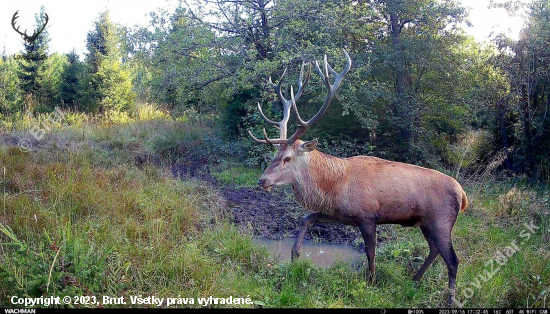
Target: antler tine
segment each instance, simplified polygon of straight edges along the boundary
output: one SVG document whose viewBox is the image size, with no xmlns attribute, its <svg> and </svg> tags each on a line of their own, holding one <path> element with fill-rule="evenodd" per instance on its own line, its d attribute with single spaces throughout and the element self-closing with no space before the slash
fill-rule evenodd
<svg viewBox="0 0 550 314">
<path fill-rule="evenodd" d="M 338 73 L 331 68 L 328 64 L 326 54 L 324 57 L 324 66 L 325 73 L 323 75 L 317 61 L 316 64 L 316 68 L 323 81 L 328 88 L 328 92 L 324 102 L 317 114 L 307 121 L 303 121 L 298 112 L 295 102 L 293 104 L 293 110 L 296 115 L 298 121 L 301 125 L 300 126 L 293 135 L 289 138 L 289 142 L 293 142 L 299 138 L 304 134 L 306 130 L 318 121 L 325 113 L 342 80 L 347 73 L 351 67 L 351 60 L 347 52 L 343 50 L 347 60 L 346 66 L 342 73 Z M 330 80 L 328 75 L 329 69 L 331 73 L 335 76 L 335 80 L 333 85 L 330 84 Z"/>
<path fill-rule="evenodd" d="M 324 72 L 320 69 L 318 61 L 316 61 L 316 69 L 323 82 L 330 90 L 330 81 L 328 75 L 328 70 L 327 66 L 328 62 L 327 61 L 327 57 L 325 53 L 324 58 Z"/>
<path fill-rule="evenodd" d="M 297 121 L 298 119 L 298 124 L 303 125 L 304 122 L 298 112 L 296 104 L 297 99 L 299 99 L 304 90 L 303 88 L 308 82 L 310 77 L 311 71 L 311 64 L 312 63 L 308 62 L 308 72 L 304 82 L 303 79 L 303 72 L 305 63 L 302 63 L 301 72 L 300 70 L 299 88 L 298 92 L 295 97 L 292 86 L 291 87 L 291 103 L 292 109 L 296 116 Z"/>
<path fill-rule="evenodd" d="M 264 140 L 259 139 L 254 136 L 250 130 L 248 130 L 249 135 L 251 136 L 253 140 L 259 143 L 264 144 L 268 144 L 273 145 L 277 144 L 281 145 L 288 144 L 287 139 L 270 139 L 268 138 L 266 133 L 265 128 L 263 128 Z"/>
<path fill-rule="evenodd" d="M 308 82 L 310 77 L 311 71 L 311 63 L 309 62 L 307 62 L 308 66 L 308 71 L 305 80 L 303 80 L 303 72 L 305 64 L 305 62 L 303 62 L 301 68 L 298 84 L 299 88 L 298 92 L 296 95 L 296 99 L 300 98 L 301 94 L 303 93 L 304 87 Z M 292 85 L 291 87 L 291 92 L 292 90 Z"/>
<path fill-rule="evenodd" d="M 266 142 L 272 145 L 272 144 L 269 139 L 267 135 L 267 133 L 265 129 L 266 128 L 262 128 L 263 134 Z"/>
<path fill-rule="evenodd" d="M 249 129 L 248 132 L 250 136 L 251 136 L 253 140 L 259 143 L 264 144 L 270 144 L 265 140 L 261 140 L 255 137 Z"/>
<path fill-rule="evenodd" d="M 282 74 L 279 79 L 279 81 L 277 85 L 272 82 L 271 77 L 270 75 L 269 79 L 269 83 L 271 84 L 275 91 L 281 99 L 285 99 L 284 98 L 282 95 L 281 88 L 281 84 L 287 72 L 287 69 L 286 66 Z"/>
<path fill-rule="evenodd" d="M 343 71 L 343 72 L 339 74 L 335 74 L 334 84 L 330 86 L 330 80 L 328 76 L 328 63 L 325 55 L 325 83 L 329 90 L 322 106 L 318 113 L 313 117 L 305 124 L 309 127 L 314 124 L 323 116 L 326 111 L 342 80 L 347 73 L 351 67 L 351 60 L 347 52 L 343 50 L 347 60 L 346 66 Z M 332 71 L 336 73 L 333 69 Z"/>
<path fill-rule="evenodd" d="M 331 73 L 335 76 L 339 75 L 338 74 L 330 65 L 330 64 L 327 63 L 326 66 Z"/>
<path fill-rule="evenodd" d="M 265 140 L 266 143 L 273 146 L 276 145 L 282 144 L 286 144 L 287 139 L 269 139 L 266 132 L 265 128 L 262 129 Z"/>
<path fill-rule="evenodd" d="M 292 109 L 295 115 L 299 125 L 302 126 L 307 124 L 308 123 L 304 122 L 299 113 L 297 108 L 296 101 L 292 88 L 291 86 L 291 95 Z"/>
<path fill-rule="evenodd" d="M 308 61 L 307 63 L 309 67 L 305 80 L 303 78 L 303 73 L 304 67 L 306 63 L 304 62 L 303 61 L 301 68 L 298 84 L 299 88 L 298 92 L 296 95 L 296 99 L 298 99 L 301 95 L 304 89 L 304 87 L 308 82 L 310 77 L 311 71 L 311 65 Z M 279 82 L 276 86 L 272 81 L 270 76 L 269 78 L 269 82 L 275 90 L 284 106 L 284 104 L 288 101 L 282 94 L 281 84 L 287 72 L 287 68 L 285 68 L 285 69 L 279 80 Z"/>
<path fill-rule="evenodd" d="M 267 118 L 263 112 L 263 111 L 259 102 L 258 103 L 258 109 L 260 113 L 264 120 L 270 124 L 275 125 L 277 127 L 279 127 L 279 123 L 268 118 Z"/>
</svg>

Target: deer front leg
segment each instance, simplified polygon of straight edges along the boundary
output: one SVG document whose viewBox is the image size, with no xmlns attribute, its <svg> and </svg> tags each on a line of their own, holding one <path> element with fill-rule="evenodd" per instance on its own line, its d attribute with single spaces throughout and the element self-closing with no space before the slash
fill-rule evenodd
<svg viewBox="0 0 550 314">
<path fill-rule="evenodd" d="M 298 234 L 295 242 L 292 249 L 291 254 L 291 261 L 295 261 L 299 257 L 302 243 L 308 228 L 311 224 L 321 220 L 324 222 L 332 222 L 336 221 L 332 218 L 319 212 L 310 214 L 303 219 L 302 226 Z"/>
<path fill-rule="evenodd" d="M 364 240 L 369 269 L 369 273 L 372 281 L 374 281 L 375 277 L 375 260 L 376 238 L 376 223 L 371 221 L 363 221 L 359 226 L 362 235 Z"/>
</svg>

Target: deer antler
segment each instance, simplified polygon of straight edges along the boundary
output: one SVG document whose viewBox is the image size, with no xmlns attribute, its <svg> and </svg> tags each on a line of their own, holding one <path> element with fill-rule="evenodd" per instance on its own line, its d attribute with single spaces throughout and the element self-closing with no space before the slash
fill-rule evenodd
<svg viewBox="0 0 550 314">
<path fill-rule="evenodd" d="M 272 144 L 291 145 L 305 133 L 305 131 L 318 121 L 325 113 L 341 82 L 344 77 L 351 68 L 351 60 L 347 52 L 343 50 L 347 61 L 346 66 L 342 73 L 338 73 L 331 68 L 327 61 L 327 55 L 324 56 L 324 74 L 320 68 L 318 62 L 316 62 L 316 69 L 323 82 L 328 87 L 328 92 L 324 102 L 317 114 L 307 121 L 304 121 L 299 114 L 296 103 L 302 94 L 305 86 L 308 82 L 311 70 L 311 66 L 308 62 L 309 69 L 304 82 L 303 77 L 304 64 L 303 62 L 298 83 L 299 89 L 295 97 L 292 85 L 290 88 L 291 99 L 287 100 L 282 94 L 281 87 L 281 83 L 286 73 L 286 68 L 281 77 L 278 85 L 273 84 L 270 76 L 269 81 L 277 94 L 279 99 L 283 106 L 283 119 L 279 122 L 268 119 L 264 114 L 259 103 L 258 106 L 260 113 L 265 120 L 279 129 L 280 135 L 278 139 L 269 139 L 264 129 L 264 140 L 257 139 L 250 131 L 248 131 L 252 138 L 257 142 L 265 144 Z M 290 115 L 290 108 L 295 113 L 299 126 L 293 135 L 287 139 L 287 125 Z M 330 84 L 329 72 L 335 76 L 334 84 Z"/>
<path fill-rule="evenodd" d="M 32 36 L 27 36 L 29 35 L 25 32 L 27 31 L 26 29 L 23 33 L 19 31 L 19 27 L 16 28 L 16 19 L 19 18 L 18 14 L 18 10 L 13 16 L 11 22 L 12 26 L 17 33 L 19 33 L 24 40 L 29 43 L 35 41 L 37 37 L 41 34 L 47 25 L 49 20 L 48 14 L 44 13 L 45 18 L 45 22 L 42 26 L 38 31 L 34 31 Z"/>
<path fill-rule="evenodd" d="M 272 81 L 270 76 L 269 79 L 269 83 L 274 89 L 283 107 L 283 119 L 279 122 L 274 121 L 266 117 L 261 108 L 260 104 L 258 102 L 258 108 L 260 113 L 266 122 L 275 126 L 279 131 L 279 139 L 269 139 L 264 129 L 263 131 L 265 140 L 260 140 L 253 136 L 249 130 L 249 133 L 253 139 L 257 142 L 265 144 L 287 144 L 287 126 L 290 116 L 290 112 L 292 107 L 292 103 L 302 95 L 305 86 L 308 82 L 311 71 L 311 65 L 308 61 L 308 71 L 304 81 L 304 68 L 307 63 L 302 63 L 299 81 L 298 80 L 299 89 L 296 97 L 294 97 L 292 85 L 291 88 L 292 99 L 288 100 L 282 95 L 281 84 L 287 72 L 286 67 L 276 86 Z"/>
</svg>

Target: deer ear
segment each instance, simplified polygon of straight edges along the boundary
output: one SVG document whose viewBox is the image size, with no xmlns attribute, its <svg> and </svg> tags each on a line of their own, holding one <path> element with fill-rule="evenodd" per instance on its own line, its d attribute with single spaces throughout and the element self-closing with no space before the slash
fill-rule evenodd
<svg viewBox="0 0 550 314">
<path fill-rule="evenodd" d="M 316 149 L 318 142 L 318 140 L 316 139 L 314 140 L 302 143 L 299 148 L 301 152 L 310 152 Z"/>
</svg>

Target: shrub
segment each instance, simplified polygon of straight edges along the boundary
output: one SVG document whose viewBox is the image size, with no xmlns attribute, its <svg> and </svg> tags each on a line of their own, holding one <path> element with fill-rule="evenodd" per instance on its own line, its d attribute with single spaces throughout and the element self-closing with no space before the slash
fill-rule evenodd
<svg viewBox="0 0 550 314">
<path fill-rule="evenodd" d="M 499 195 L 499 203 L 497 216 L 507 215 L 505 216 L 516 216 L 525 211 L 529 207 L 530 199 L 528 193 L 517 188 L 513 187 L 511 190 L 504 194 Z"/>
</svg>

